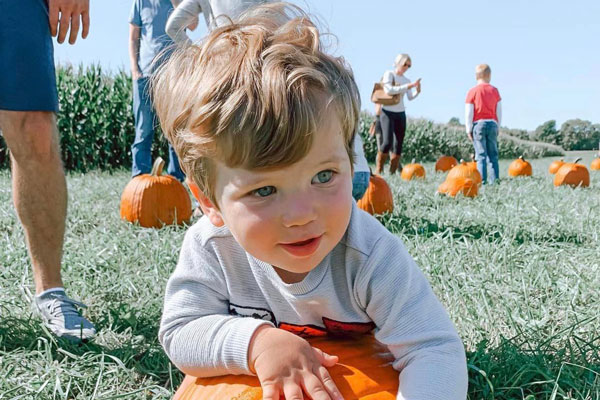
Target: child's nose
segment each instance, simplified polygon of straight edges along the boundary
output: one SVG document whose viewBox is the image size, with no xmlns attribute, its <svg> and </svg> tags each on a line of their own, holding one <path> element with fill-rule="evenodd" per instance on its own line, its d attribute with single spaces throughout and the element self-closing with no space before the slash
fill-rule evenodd
<svg viewBox="0 0 600 400">
<path fill-rule="evenodd" d="M 282 214 L 283 216 L 283 223 L 285 227 L 300 226 L 305 225 L 317 219 L 317 214 L 316 209 L 310 195 L 298 195 L 290 198 L 288 201 L 284 202 Z"/>
</svg>

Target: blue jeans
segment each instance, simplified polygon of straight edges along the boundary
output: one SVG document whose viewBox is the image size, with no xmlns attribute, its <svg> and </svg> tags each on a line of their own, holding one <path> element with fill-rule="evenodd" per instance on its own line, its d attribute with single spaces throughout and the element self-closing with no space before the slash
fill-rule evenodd
<svg viewBox="0 0 600 400">
<path fill-rule="evenodd" d="M 132 177 L 146 173 L 150 173 L 152 166 L 152 162 L 151 149 L 154 136 L 154 129 L 156 125 L 156 119 L 155 115 L 148 91 L 148 78 L 144 77 L 133 81 L 133 110 L 135 122 L 135 140 L 131 147 L 132 157 Z M 182 181 L 184 180 L 185 176 L 179 165 L 179 161 L 173 148 L 169 143 L 169 161 L 167 169 L 167 173 Z"/>
<path fill-rule="evenodd" d="M 368 187 L 370 175 L 370 173 L 365 171 L 355 172 L 353 179 L 353 186 L 352 195 L 354 199 L 358 201 L 362 198 Z"/>
<path fill-rule="evenodd" d="M 496 122 L 492 121 L 478 121 L 474 123 L 473 130 L 473 142 L 477 164 L 477 167 L 482 177 L 483 183 L 487 183 L 488 179 L 487 172 L 487 161 L 489 161 L 492 167 L 492 173 L 490 177 L 490 183 L 493 183 L 499 176 L 498 153 L 497 139 L 498 133 L 498 126 Z"/>
</svg>

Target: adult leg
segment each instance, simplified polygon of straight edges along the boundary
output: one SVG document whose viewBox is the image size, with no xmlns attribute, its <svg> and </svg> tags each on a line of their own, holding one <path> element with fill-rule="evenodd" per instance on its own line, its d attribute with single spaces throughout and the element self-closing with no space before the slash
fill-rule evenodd
<svg viewBox="0 0 600 400">
<path fill-rule="evenodd" d="M 482 177 L 482 182 L 486 184 L 487 178 L 487 144 L 486 137 L 484 134 L 484 130 L 485 124 L 482 122 L 476 122 L 473 127 L 473 142 L 475 154 L 475 158 L 477 162 L 477 167 Z"/>
<path fill-rule="evenodd" d="M 361 199 L 366 191 L 369 183 L 370 173 L 366 171 L 360 171 L 354 173 L 353 180 L 353 187 L 352 194 L 353 198 L 357 201 Z"/>
<path fill-rule="evenodd" d="M 383 172 L 383 168 L 388 157 L 388 152 L 392 149 L 393 139 L 393 121 L 392 119 L 386 110 L 382 110 L 380 117 L 381 133 L 381 140 L 379 150 L 377 155 L 376 164 L 376 174 L 380 174 Z"/>
<path fill-rule="evenodd" d="M 135 137 L 134 142 L 131 147 L 132 157 L 132 176 L 149 173 L 152 168 L 151 150 L 154 134 L 154 115 L 147 88 L 148 78 L 144 77 L 133 81 L 133 109 L 135 124 Z"/>
<path fill-rule="evenodd" d="M 173 147 L 169 143 L 169 162 L 167 170 L 168 173 L 173 176 L 177 179 L 182 182 L 185 180 L 185 175 L 180 166 L 178 157 Z"/>
<path fill-rule="evenodd" d="M 492 169 L 492 174 L 490 178 L 490 183 L 492 183 L 499 178 L 498 148 L 497 146 L 498 126 L 495 122 L 491 122 L 487 124 L 486 133 L 486 147 L 487 157 L 489 158 Z"/>
<path fill-rule="evenodd" d="M 60 270 L 67 205 L 67 193 L 65 177 L 60 156 L 58 136 L 54 114 L 50 112 L 30 112 L 0 111 L 0 126 L 11 155 L 13 199 L 18 216 L 23 226 L 33 269 L 37 294 L 47 289 L 62 286 Z"/>
<path fill-rule="evenodd" d="M 400 165 L 403 143 L 405 135 L 406 127 L 406 116 L 405 112 L 399 112 L 394 117 L 394 147 L 390 162 L 390 172 L 391 174 L 395 173 L 398 169 L 402 170 L 402 166 Z"/>
</svg>

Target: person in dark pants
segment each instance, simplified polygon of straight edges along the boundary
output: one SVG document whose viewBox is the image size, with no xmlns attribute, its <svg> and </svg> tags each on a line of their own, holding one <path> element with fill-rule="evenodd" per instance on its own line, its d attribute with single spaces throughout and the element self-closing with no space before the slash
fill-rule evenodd
<svg viewBox="0 0 600 400">
<path fill-rule="evenodd" d="M 155 129 L 158 124 L 155 115 L 149 93 L 148 87 L 150 74 L 169 56 L 169 48 L 174 44 L 165 31 L 168 18 L 173 9 L 173 5 L 170 0 L 134 0 L 129 19 L 130 26 L 129 45 L 129 52 L 133 83 L 133 110 L 135 122 L 135 139 L 131 148 L 132 154 L 132 176 L 151 172 L 152 167 L 151 150 Z M 182 182 L 185 176 L 179 165 L 179 161 L 176 154 L 171 145 L 169 145 L 169 160 L 167 172 Z"/>
<path fill-rule="evenodd" d="M 385 92 L 390 95 L 400 94 L 399 102 L 392 105 L 384 105 L 381 110 L 380 121 L 382 134 L 379 149 L 376 160 L 376 173 L 380 175 L 391 150 L 390 165 L 390 174 L 394 174 L 398 169 L 402 169 L 400 162 L 404 137 L 406 129 L 406 121 L 405 108 L 403 100 L 405 92 L 410 100 L 414 100 L 420 93 L 421 89 L 421 78 L 413 83 L 403 75 L 411 66 L 412 62 L 408 54 L 399 54 L 396 58 L 394 65 L 394 70 L 385 71 L 382 81 Z"/>
<path fill-rule="evenodd" d="M 0 0 L 0 98 L 0 130 L 10 151 L 13 190 L 12 194 L 17 214 L 24 230 L 35 283 L 34 307 L 45 325 L 54 335 L 78 342 L 95 336 L 95 326 L 79 313 L 77 308 L 85 305 L 67 296 L 62 282 L 61 267 L 67 205 L 67 187 L 59 147 L 59 135 L 55 116 L 59 108 L 56 84 L 52 36 L 57 36 L 58 43 L 63 43 L 68 33 L 69 43 L 74 44 L 81 26 L 83 39 L 87 36 L 89 29 L 89 0 Z"/>
</svg>

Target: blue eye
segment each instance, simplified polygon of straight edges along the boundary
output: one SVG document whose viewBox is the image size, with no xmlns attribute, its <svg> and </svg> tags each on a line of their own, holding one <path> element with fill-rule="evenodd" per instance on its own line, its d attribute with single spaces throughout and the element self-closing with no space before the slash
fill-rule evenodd
<svg viewBox="0 0 600 400">
<path fill-rule="evenodd" d="M 312 183 L 325 183 L 329 182 L 332 178 L 333 174 L 333 171 L 329 170 L 323 170 L 325 171 L 321 171 L 314 176 L 312 180 Z"/>
<path fill-rule="evenodd" d="M 265 197 L 269 196 L 274 193 L 276 191 L 274 186 L 264 186 L 253 191 L 253 194 L 260 197 Z"/>
</svg>

